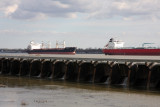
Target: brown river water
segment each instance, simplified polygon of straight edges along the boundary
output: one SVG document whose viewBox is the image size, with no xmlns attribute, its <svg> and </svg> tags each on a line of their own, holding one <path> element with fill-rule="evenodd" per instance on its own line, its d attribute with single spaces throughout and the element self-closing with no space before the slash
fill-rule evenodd
<svg viewBox="0 0 160 107">
<path fill-rule="evenodd" d="M 160 105 L 160 93 L 157 91 L 137 90 L 131 89 L 110 87 L 106 85 L 101 85 L 89 84 L 61 81 L 57 81 L 40 79 L 25 77 L 2 76 L 0 76 L 0 77 L 0 85 L 1 83 L 0 92 L 0 107 L 159 107 Z"/>
<path fill-rule="evenodd" d="M 124 86 L 124 85 L 116 87 L 112 86 L 108 86 L 105 84 L 80 83 L 63 81 L 59 81 L 44 79 L 33 78 L 25 77 L 3 76 L 1 74 L 0 79 L 0 107 L 160 107 L 160 91 L 156 90 L 136 89 L 129 89 Z M 156 57 L 149 56 L 151 57 L 147 57 L 147 58 L 156 59 L 160 57 L 158 56 L 154 56 Z M 99 55 L 101 56 L 96 56 L 99 57 L 106 57 L 108 58 L 110 56 Z M 125 56 L 114 56 L 118 58 Z M 88 55 L 84 56 L 90 57 L 92 57 Z M 78 57 L 84 57 L 82 56 L 78 55 L 80 56 Z M 75 57 L 77 56 L 73 56 L 71 57 Z M 137 58 L 141 58 L 143 57 L 139 57 Z"/>
</svg>

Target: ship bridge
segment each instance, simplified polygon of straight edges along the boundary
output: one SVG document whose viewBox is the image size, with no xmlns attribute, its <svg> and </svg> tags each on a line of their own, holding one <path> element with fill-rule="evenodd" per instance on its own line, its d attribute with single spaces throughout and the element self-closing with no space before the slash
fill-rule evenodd
<svg viewBox="0 0 160 107">
<path fill-rule="evenodd" d="M 105 47 L 105 48 L 110 49 L 112 49 L 123 48 L 124 42 L 120 40 L 116 40 L 113 38 L 111 38 L 108 43 Z"/>
</svg>

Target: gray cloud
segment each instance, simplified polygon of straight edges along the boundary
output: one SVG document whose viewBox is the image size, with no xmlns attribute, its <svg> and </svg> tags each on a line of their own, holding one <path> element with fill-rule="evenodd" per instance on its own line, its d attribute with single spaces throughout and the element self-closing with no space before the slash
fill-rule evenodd
<svg viewBox="0 0 160 107">
<path fill-rule="evenodd" d="M 71 18 L 75 18 L 77 15 L 77 13 L 85 13 L 85 15 L 88 15 L 88 18 L 107 18 L 120 17 L 123 19 L 133 19 L 137 18 L 141 19 L 142 18 L 155 19 L 159 19 L 160 17 L 160 6 L 159 8 L 160 1 L 158 0 L 133 0 L 135 1 L 129 0 L 80 0 L 20 0 L 22 1 L 16 0 L 11 0 L 13 1 L 7 0 L 1 0 L 0 3 L 0 11 L 3 11 L 6 15 L 6 16 L 17 19 L 30 19 L 50 17 L 58 17 Z"/>
</svg>

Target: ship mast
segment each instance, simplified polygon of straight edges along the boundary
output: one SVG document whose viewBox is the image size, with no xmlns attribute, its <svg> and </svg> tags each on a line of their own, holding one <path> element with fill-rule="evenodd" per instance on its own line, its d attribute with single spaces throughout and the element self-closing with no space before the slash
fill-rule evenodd
<svg viewBox="0 0 160 107">
<path fill-rule="evenodd" d="M 58 41 L 56 41 L 56 48 L 59 48 L 58 43 Z"/>
<path fill-rule="evenodd" d="M 62 42 L 64 43 L 58 43 L 58 41 L 56 41 L 56 48 L 60 48 L 59 47 L 60 44 L 64 49 L 65 47 L 65 41 Z"/>
<path fill-rule="evenodd" d="M 65 48 L 65 41 L 63 41 L 63 48 Z"/>
</svg>

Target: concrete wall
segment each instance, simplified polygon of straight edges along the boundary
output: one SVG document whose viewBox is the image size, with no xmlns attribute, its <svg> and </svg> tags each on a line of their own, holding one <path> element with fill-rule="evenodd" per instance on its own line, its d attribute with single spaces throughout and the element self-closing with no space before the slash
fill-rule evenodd
<svg viewBox="0 0 160 107">
<path fill-rule="evenodd" d="M 104 62 L 96 61 L 97 62 L 91 61 L 82 61 L 62 60 L 38 59 L 27 59 L 1 58 L 0 61 L 0 71 L 1 75 L 5 75 L 24 76 L 40 78 L 47 78 L 55 80 L 55 79 L 69 81 L 82 82 L 99 83 L 103 83 L 109 85 L 124 85 L 128 87 L 133 87 L 160 88 L 160 64 L 158 63 L 152 63 L 146 62 L 142 63 L 130 62 L 125 62 L 121 63 L 108 61 Z"/>
</svg>

